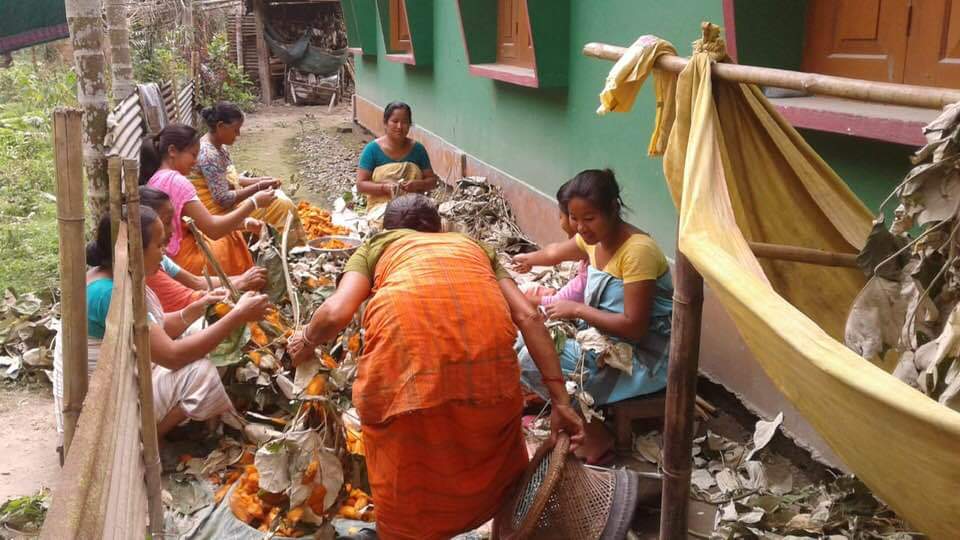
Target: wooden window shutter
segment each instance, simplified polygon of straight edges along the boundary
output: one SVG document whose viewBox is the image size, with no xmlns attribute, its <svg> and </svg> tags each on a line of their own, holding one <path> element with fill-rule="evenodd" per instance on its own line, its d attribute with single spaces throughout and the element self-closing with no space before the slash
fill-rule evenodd
<svg viewBox="0 0 960 540">
<path fill-rule="evenodd" d="M 390 0 L 390 39 L 392 51 L 409 52 L 412 50 L 408 23 L 404 0 Z"/>
<path fill-rule="evenodd" d="M 960 88 L 960 2 L 949 0 L 925 0 L 921 2 L 914 0 L 911 6 L 909 34 L 905 64 L 904 82 L 910 84 L 956 88 Z"/>
<path fill-rule="evenodd" d="M 805 71 L 887 82 L 903 82 L 910 0 L 809 0 L 808 7 L 803 66 Z"/>
<path fill-rule="evenodd" d="M 497 62 L 525 67 L 533 67 L 534 61 L 531 36 L 529 30 L 529 18 L 526 4 L 526 0 L 498 0 L 498 39 Z"/>
</svg>

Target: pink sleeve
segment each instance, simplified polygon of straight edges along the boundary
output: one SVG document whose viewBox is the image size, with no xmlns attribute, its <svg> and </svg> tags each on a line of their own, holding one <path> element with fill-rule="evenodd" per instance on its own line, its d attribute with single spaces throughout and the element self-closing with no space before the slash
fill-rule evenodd
<svg viewBox="0 0 960 540">
<path fill-rule="evenodd" d="M 559 291 L 554 295 L 542 297 L 539 303 L 544 306 L 551 305 L 560 301 L 566 300 L 583 303 L 584 299 L 584 295 L 587 279 L 586 265 L 582 264 L 579 268 L 577 275 L 572 279 Z"/>
</svg>

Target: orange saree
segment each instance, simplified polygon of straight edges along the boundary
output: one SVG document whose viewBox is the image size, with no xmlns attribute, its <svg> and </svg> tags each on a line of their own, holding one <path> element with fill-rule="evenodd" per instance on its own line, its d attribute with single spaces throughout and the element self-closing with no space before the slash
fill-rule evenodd
<svg viewBox="0 0 960 540">
<path fill-rule="evenodd" d="M 473 240 L 458 234 L 411 233 L 391 242 L 377 262 L 373 280 L 375 292 L 364 312 L 365 345 L 353 391 L 354 401 L 361 419 L 369 476 L 377 509 L 378 535 L 386 539 L 442 539 L 475 527 L 490 519 L 528 462 L 520 424 L 522 405 L 518 365 L 513 347 L 516 331 L 487 254 Z"/>
</svg>

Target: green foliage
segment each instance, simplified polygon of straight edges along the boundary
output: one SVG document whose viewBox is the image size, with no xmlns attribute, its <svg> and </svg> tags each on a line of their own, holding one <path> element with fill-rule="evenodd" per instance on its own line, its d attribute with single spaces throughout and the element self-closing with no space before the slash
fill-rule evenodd
<svg viewBox="0 0 960 540">
<path fill-rule="evenodd" d="M 143 32 L 135 32 L 131 39 L 131 49 L 135 81 L 142 83 L 153 82 L 158 83 L 174 80 L 179 81 L 189 78 L 189 67 L 188 60 L 181 52 L 185 49 L 180 45 L 184 42 L 182 29 L 177 31 L 154 34 Z"/>
<path fill-rule="evenodd" d="M 46 516 L 50 501 L 49 491 L 42 490 L 35 495 L 9 499 L 0 508 L 0 524 L 7 526 L 17 531 L 21 531 L 25 533 L 38 532 L 42 526 Z"/>
<path fill-rule="evenodd" d="M 17 55 L 11 68 L 0 69 L 0 287 L 15 287 L 19 290 L 35 290 L 49 284 L 57 276 L 57 252 L 58 246 L 53 198 L 55 175 L 51 127 L 52 111 L 59 106 L 76 106 L 76 78 L 69 66 L 54 61 L 40 62 L 35 66 L 22 55 Z"/>
<path fill-rule="evenodd" d="M 207 57 L 201 68 L 201 89 L 197 99 L 202 106 L 209 106 L 220 101 L 229 101 L 235 103 L 244 110 L 252 110 L 256 98 L 252 91 L 254 85 L 242 68 L 237 65 L 231 58 L 228 39 L 226 33 L 219 33 L 214 35 L 207 48 Z"/>
</svg>

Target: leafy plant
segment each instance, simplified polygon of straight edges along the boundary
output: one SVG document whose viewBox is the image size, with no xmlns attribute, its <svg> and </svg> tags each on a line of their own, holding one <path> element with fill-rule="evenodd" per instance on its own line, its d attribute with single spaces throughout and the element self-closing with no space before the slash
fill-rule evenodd
<svg viewBox="0 0 960 540">
<path fill-rule="evenodd" d="M 252 91 L 254 85 L 243 69 L 233 62 L 230 55 L 229 44 L 226 34 L 221 32 L 214 35 L 207 48 L 206 52 L 207 56 L 201 67 L 201 82 L 198 102 L 203 106 L 209 106 L 220 101 L 229 101 L 248 111 L 252 109 L 256 98 Z"/>
<path fill-rule="evenodd" d="M 49 491 L 44 489 L 34 495 L 10 499 L 0 506 L 0 523 L 17 531 L 31 533 L 39 531 L 44 522 L 49 505 Z"/>
<path fill-rule="evenodd" d="M 140 83 L 154 82 L 159 83 L 173 80 L 180 81 L 188 78 L 190 71 L 188 61 L 181 51 L 185 50 L 182 44 L 184 42 L 182 29 L 172 32 L 155 33 L 145 30 L 135 32 L 131 39 L 131 48 L 135 80 Z"/>
</svg>

